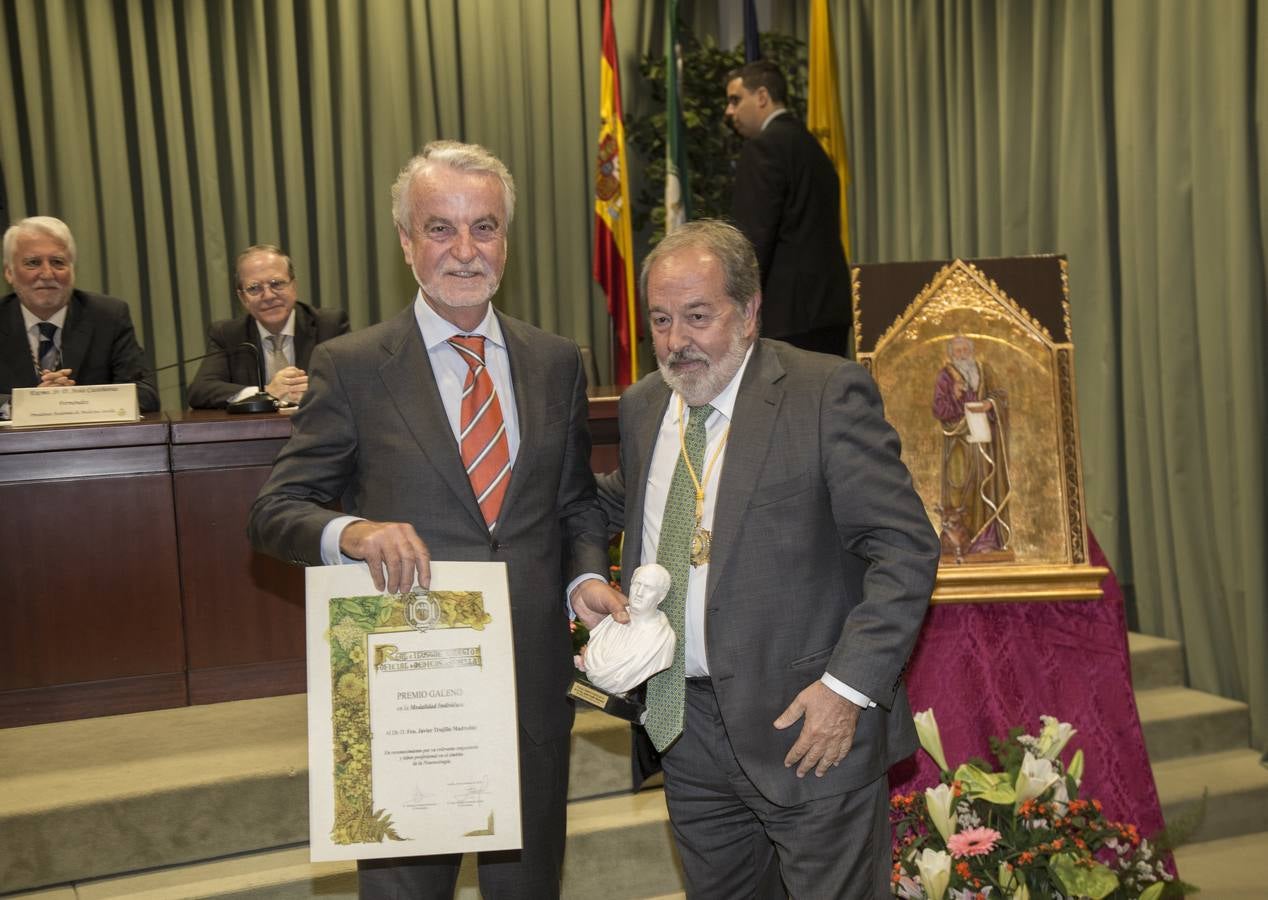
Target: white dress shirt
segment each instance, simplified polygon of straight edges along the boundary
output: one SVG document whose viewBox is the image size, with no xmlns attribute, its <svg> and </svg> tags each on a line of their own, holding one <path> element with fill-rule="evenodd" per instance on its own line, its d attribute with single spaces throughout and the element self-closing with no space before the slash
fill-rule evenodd
<svg viewBox="0 0 1268 900">
<path fill-rule="evenodd" d="M 271 382 L 277 373 L 279 367 L 274 364 L 272 354 L 273 344 L 271 332 L 256 319 L 255 323 L 260 337 L 260 344 L 264 351 L 265 385 Z M 295 366 L 295 350 L 294 341 L 296 313 L 293 307 L 287 320 L 279 334 L 282 338 L 282 351 L 286 358 L 288 366 Z"/>
</svg>

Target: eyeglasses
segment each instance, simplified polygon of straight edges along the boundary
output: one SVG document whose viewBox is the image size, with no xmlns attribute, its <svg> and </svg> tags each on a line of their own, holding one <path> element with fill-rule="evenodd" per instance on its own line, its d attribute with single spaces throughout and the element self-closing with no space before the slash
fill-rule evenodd
<svg viewBox="0 0 1268 900">
<path fill-rule="evenodd" d="M 291 284 L 293 279 L 273 279 L 263 283 L 256 282 L 245 286 L 240 289 L 242 293 L 254 298 L 261 296 L 266 288 L 276 294 Z"/>
</svg>

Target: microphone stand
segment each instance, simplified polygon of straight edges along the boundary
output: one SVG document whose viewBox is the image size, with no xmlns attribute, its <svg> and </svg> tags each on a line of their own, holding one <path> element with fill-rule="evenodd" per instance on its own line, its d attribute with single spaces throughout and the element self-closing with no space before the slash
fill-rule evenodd
<svg viewBox="0 0 1268 900">
<path fill-rule="evenodd" d="M 277 401 L 260 387 L 256 394 L 230 403 L 226 407 L 228 413 L 235 414 L 270 413 L 276 411 L 278 407 Z M 251 341 L 243 341 L 239 348 L 248 348 L 256 359 L 259 382 L 261 386 L 265 384 L 263 359 L 258 347 Z"/>
</svg>

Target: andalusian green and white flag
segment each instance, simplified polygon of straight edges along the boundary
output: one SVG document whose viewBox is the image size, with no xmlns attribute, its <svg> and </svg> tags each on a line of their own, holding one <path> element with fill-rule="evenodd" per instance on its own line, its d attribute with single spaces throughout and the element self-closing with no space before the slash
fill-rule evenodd
<svg viewBox="0 0 1268 900">
<path fill-rule="evenodd" d="M 681 104 L 682 54 L 677 35 L 677 0 L 667 0 L 665 7 L 665 38 L 666 68 L 665 80 L 666 94 L 666 132 L 665 233 L 669 233 L 690 218 L 690 190 L 686 151 L 683 135 Z"/>
</svg>

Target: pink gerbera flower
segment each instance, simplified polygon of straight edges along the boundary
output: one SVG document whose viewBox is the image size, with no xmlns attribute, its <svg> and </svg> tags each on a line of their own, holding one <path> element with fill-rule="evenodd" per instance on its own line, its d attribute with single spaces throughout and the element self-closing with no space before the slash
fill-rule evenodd
<svg viewBox="0 0 1268 900">
<path fill-rule="evenodd" d="M 954 834 L 947 840 L 947 848 L 955 858 L 988 854 L 994 848 L 996 843 L 1001 837 L 1000 833 L 993 829 L 980 827 L 965 830 Z"/>
</svg>

